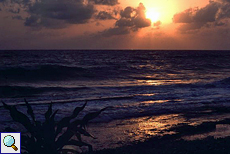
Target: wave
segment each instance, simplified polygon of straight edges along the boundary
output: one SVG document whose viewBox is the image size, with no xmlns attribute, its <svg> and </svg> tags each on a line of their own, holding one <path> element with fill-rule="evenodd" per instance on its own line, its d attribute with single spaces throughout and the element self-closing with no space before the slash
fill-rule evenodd
<svg viewBox="0 0 230 154">
<path fill-rule="evenodd" d="M 4 68 L 0 69 L 1 72 L 0 79 L 11 80 L 33 81 L 44 80 L 49 80 L 47 81 L 54 80 L 71 79 L 75 78 L 84 77 L 92 77 L 93 75 L 87 69 L 80 67 L 73 67 L 58 65 L 42 65 L 40 66 L 36 66 L 30 67 L 32 66 L 26 67 L 14 67 Z"/>
<path fill-rule="evenodd" d="M 57 92 L 72 91 L 76 91 L 90 89 L 87 87 L 77 87 L 73 88 L 55 87 L 39 87 L 39 88 L 27 86 L 0 86 L 0 98 L 4 98 L 21 97 L 30 97 L 39 94 L 47 92 Z"/>
<path fill-rule="evenodd" d="M 224 88 L 228 87 L 226 88 L 230 87 L 230 77 L 223 79 L 222 80 L 213 82 L 214 83 L 209 84 L 210 86 L 219 87 L 226 87 Z"/>
<path fill-rule="evenodd" d="M 227 78 L 226 78 L 220 81 L 221 84 L 225 84 L 230 85 L 230 77 L 229 77 Z"/>
<path fill-rule="evenodd" d="M 81 103 L 87 101 L 87 102 L 94 101 L 109 101 L 126 100 L 134 99 L 135 95 L 122 95 L 120 96 L 111 96 L 97 97 L 81 98 L 64 99 L 59 99 L 53 100 L 55 99 L 49 100 L 39 100 L 27 99 L 30 103 L 32 105 L 38 105 L 38 106 L 52 103 L 57 105 L 59 106 L 64 104 Z M 25 105 L 24 99 L 19 98 L 21 99 L 16 102 L 8 102 L 8 100 L 6 100 L 6 103 L 10 105 Z M 1 103 L 0 102 L 0 107 L 4 106 Z M 107 107 L 109 106 L 104 106 Z"/>
<path fill-rule="evenodd" d="M 60 93 L 65 92 L 73 92 L 77 91 L 82 90 L 99 89 L 97 90 L 103 89 L 109 91 L 114 91 L 112 90 L 120 91 L 124 90 L 128 92 L 129 94 L 133 93 L 137 91 L 143 92 L 144 91 L 148 91 L 161 90 L 171 88 L 177 89 L 178 88 L 208 88 L 206 89 L 213 88 L 226 88 L 230 87 L 230 77 L 226 78 L 219 81 L 215 81 L 211 83 L 199 83 L 201 82 L 195 83 L 179 83 L 160 85 L 122 85 L 124 86 L 118 85 L 120 86 L 114 85 L 107 85 L 99 86 L 95 85 L 79 87 L 43 87 L 23 86 L 0 86 L 0 98 L 4 98 L 23 97 L 32 97 L 43 93 L 47 93 L 60 92 Z"/>
<path fill-rule="evenodd" d="M 26 66 L 22 67 L 23 66 L 17 67 L 10 67 L 0 68 L 1 73 L 0 76 L 0 80 L 5 81 L 25 81 L 29 82 L 44 81 L 51 81 L 56 80 L 54 81 L 73 80 L 77 80 L 81 79 L 86 80 L 88 79 L 99 80 L 110 78 L 117 78 L 121 77 L 123 78 L 126 73 L 129 73 L 129 69 L 124 66 L 110 65 L 96 66 L 98 65 L 93 66 L 83 67 L 72 66 L 54 65 L 47 64 L 47 65 Z"/>
</svg>

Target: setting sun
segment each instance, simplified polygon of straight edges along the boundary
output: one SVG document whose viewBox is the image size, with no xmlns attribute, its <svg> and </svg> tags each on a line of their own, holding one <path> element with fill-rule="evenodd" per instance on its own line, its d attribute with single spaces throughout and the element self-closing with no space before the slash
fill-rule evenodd
<svg viewBox="0 0 230 154">
<path fill-rule="evenodd" d="M 157 12 L 153 9 L 149 9 L 147 10 L 146 11 L 146 18 L 150 19 L 152 22 L 155 22 L 159 20 L 160 16 L 159 12 Z"/>
</svg>

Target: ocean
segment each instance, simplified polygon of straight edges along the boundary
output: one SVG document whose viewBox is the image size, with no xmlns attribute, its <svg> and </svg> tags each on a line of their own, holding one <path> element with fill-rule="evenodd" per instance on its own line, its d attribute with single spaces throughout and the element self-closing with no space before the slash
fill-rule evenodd
<svg viewBox="0 0 230 154">
<path fill-rule="evenodd" d="M 36 117 L 40 120 L 44 120 L 43 114 L 48 109 L 48 104 L 52 102 L 54 109 L 59 109 L 57 119 L 70 115 L 74 107 L 83 105 L 86 100 L 88 103 L 81 116 L 89 112 L 99 110 L 105 107 L 110 107 L 94 120 L 90 129 L 98 136 L 104 136 L 102 140 L 98 139 L 95 143 L 98 149 L 111 146 L 115 147 L 121 145 L 137 140 L 143 140 L 154 135 L 162 134 L 162 130 L 182 122 L 193 123 L 192 119 L 186 119 L 182 114 L 188 111 L 201 111 L 205 107 L 230 107 L 230 51 L 179 51 L 123 50 L 97 50 L 93 51 L 89 50 L 67 51 L 48 51 L 0 51 L 0 100 L 12 105 L 18 105 L 19 110 L 26 112 L 24 104 L 25 97 L 35 110 Z M 9 126 L 17 127 L 13 122 L 8 112 L 0 105 L 0 129 Z M 212 116 L 211 120 L 218 118 Z"/>
</svg>

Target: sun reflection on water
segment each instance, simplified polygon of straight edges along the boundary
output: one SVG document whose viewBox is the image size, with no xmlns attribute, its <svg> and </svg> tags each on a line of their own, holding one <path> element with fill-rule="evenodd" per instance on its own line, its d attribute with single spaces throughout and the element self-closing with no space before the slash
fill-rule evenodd
<svg viewBox="0 0 230 154">
<path fill-rule="evenodd" d="M 160 104 L 162 103 L 173 102 L 171 101 L 176 102 L 181 102 L 184 100 L 180 99 L 175 99 L 173 100 L 153 100 L 147 101 L 143 101 L 142 104 L 152 104 L 159 103 Z"/>
<path fill-rule="evenodd" d="M 145 94 L 138 94 L 135 96 L 153 96 L 157 94 L 154 93 L 149 93 Z"/>
<path fill-rule="evenodd" d="M 171 80 L 157 79 L 144 79 L 142 80 L 137 80 L 137 84 L 142 85 L 153 85 L 157 86 L 162 85 L 166 85 L 181 84 L 189 84 L 201 82 L 202 81 L 197 79 L 197 80 L 192 79 L 184 80 L 175 79 Z"/>
<path fill-rule="evenodd" d="M 140 140 L 143 137 L 147 136 L 160 135 L 170 134 L 174 132 L 169 132 L 165 131 L 167 130 L 173 126 L 178 124 L 182 122 L 182 121 L 185 122 L 185 119 L 180 116 L 181 115 L 176 114 L 172 114 L 170 115 L 163 115 L 149 118 L 145 119 L 138 119 L 141 121 L 138 121 L 138 128 L 136 128 L 140 131 L 139 138 Z"/>
<path fill-rule="evenodd" d="M 185 123 L 187 121 L 181 115 L 177 114 L 171 114 L 169 115 L 165 115 L 146 117 L 135 118 L 124 120 L 115 120 L 105 125 L 103 124 L 89 127 L 89 131 L 96 136 L 100 136 L 99 140 L 92 140 L 95 144 L 96 149 L 100 149 L 108 147 L 118 147 L 123 145 L 126 144 L 137 141 L 145 141 L 145 140 L 154 136 L 160 136 L 168 134 L 173 134 L 176 132 L 169 132 L 168 129 L 172 127 L 181 123 Z"/>
</svg>

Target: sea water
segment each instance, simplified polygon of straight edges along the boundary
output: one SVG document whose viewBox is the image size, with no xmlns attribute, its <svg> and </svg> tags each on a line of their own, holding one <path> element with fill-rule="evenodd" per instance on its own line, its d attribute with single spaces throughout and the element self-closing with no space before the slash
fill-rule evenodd
<svg viewBox="0 0 230 154">
<path fill-rule="evenodd" d="M 19 104 L 24 104 L 24 97 L 31 104 L 35 112 L 37 119 L 44 120 L 43 112 L 45 113 L 50 102 L 53 102 L 54 109 L 59 109 L 57 116 L 57 120 L 64 116 L 70 115 L 74 107 L 83 105 L 86 100 L 88 103 L 85 109 L 80 116 L 84 116 L 86 113 L 99 110 L 105 107 L 110 107 L 92 122 L 98 126 L 104 123 L 101 127 L 116 127 L 119 122 L 122 123 L 121 132 L 135 127 L 133 132 L 137 132 L 136 123 L 144 125 L 143 127 L 158 129 L 159 132 L 160 127 L 154 128 L 159 124 L 149 122 L 142 124 L 146 116 L 157 116 L 159 121 L 164 121 L 161 116 L 170 115 L 166 120 L 172 118 L 182 122 L 187 121 L 178 115 L 182 114 L 187 111 L 198 111 L 205 106 L 213 107 L 220 106 L 228 107 L 230 104 L 230 51 L 169 51 L 119 50 L 73 51 L 38 51 L 0 51 L 0 100 L 12 105 L 18 105 L 18 109 L 26 113 L 26 107 Z M 8 112 L 0 105 L 0 126 L 2 130 L 12 122 Z M 130 121 L 134 122 L 134 126 L 130 126 Z M 130 135 L 128 131 L 129 136 L 137 137 L 137 134 Z M 113 133 L 110 129 L 107 133 Z M 141 137 L 146 138 L 146 134 Z"/>
</svg>

